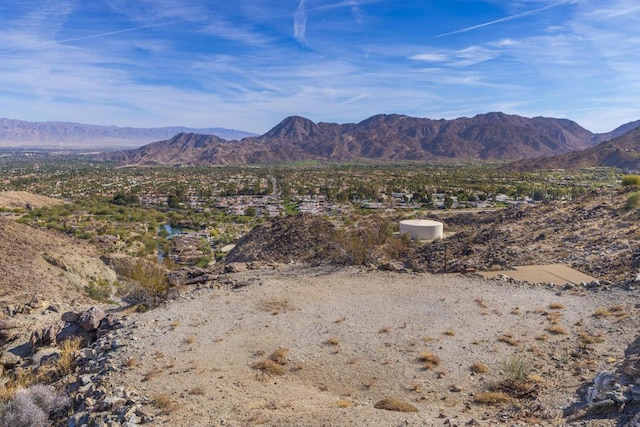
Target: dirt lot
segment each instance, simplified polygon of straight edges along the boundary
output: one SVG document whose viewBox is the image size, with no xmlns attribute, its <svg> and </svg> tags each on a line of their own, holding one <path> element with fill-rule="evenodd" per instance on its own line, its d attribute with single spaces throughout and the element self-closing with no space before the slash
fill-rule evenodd
<svg viewBox="0 0 640 427">
<path fill-rule="evenodd" d="M 612 369 L 637 334 L 639 293 L 618 289 L 574 290 L 509 283 L 457 275 L 404 274 L 356 269 L 286 267 L 230 274 L 236 290 L 222 286 L 194 290 L 158 309 L 129 317 L 114 338 L 123 346 L 111 353 L 118 370 L 103 378 L 108 389 L 122 387 L 163 405 L 152 409 L 156 416 L 153 425 L 211 426 L 216 425 L 322 426 L 471 425 L 564 425 L 563 412 L 582 397 L 577 390 L 602 369 Z M 532 390 L 509 403 L 496 406 L 475 403 L 478 394 L 503 382 L 510 371 L 505 363 L 515 358 L 531 368 Z M 393 412 L 373 407 L 383 398 L 395 398 L 415 406 L 418 412 Z M 275 356 L 280 374 L 257 370 L 271 354 L 278 349 L 289 349 Z M 615 316 L 594 317 L 599 308 L 618 306 Z M 594 420 L 575 425 L 613 426 L 618 424 L 610 420 Z M 486 364 L 487 372 L 472 373 L 472 364 Z M 434 353 L 430 366 L 420 359 L 424 352 Z M 597 342 L 580 345 L 586 334 Z"/>
</svg>

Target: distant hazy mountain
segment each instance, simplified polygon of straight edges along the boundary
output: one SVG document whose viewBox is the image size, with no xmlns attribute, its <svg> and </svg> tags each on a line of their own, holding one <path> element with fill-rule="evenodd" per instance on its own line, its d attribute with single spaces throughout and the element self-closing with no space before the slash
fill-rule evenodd
<svg viewBox="0 0 640 427">
<path fill-rule="evenodd" d="M 516 162 L 506 166 L 506 169 L 522 171 L 541 169 L 576 169 L 586 167 L 616 167 L 625 170 L 629 170 L 640 171 L 640 127 L 635 127 L 630 131 L 618 137 L 581 151 L 573 152 L 562 155 L 545 158 L 532 159 Z"/>
<path fill-rule="evenodd" d="M 214 135 L 226 140 L 235 140 L 256 135 L 248 132 L 222 128 L 209 128 L 199 129 L 180 127 L 142 128 L 91 125 L 75 123 L 59 122 L 30 122 L 0 118 L 0 147 L 55 148 L 64 148 L 119 149 L 137 147 L 156 141 L 167 139 L 184 132 Z"/>
<path fill-rule="evenodd" d="M 180 134 L 171 139 L 150 144 L 139 149 L 109 154 L 107 158 L 129 164 L 228 164 L 271 163 L 313 159 L 321 159 L 341 161 L 364 159 L 405 160 L 440 160 L 451 159 L 514 160 L 561 154 L 590 147 L 594 134 L 570 120 L 538 117 L 529 118 L 501 113 L 488 113 L 469 118 L 460 118 L 452 120 L 436 120 L 398 115 L 377 115 L 356 124 L 315 123 L 305 118 L 296 116 L 287 118 L 264 135 L 230 143 L 215 137 L 192 134 Z"/>
</svg>

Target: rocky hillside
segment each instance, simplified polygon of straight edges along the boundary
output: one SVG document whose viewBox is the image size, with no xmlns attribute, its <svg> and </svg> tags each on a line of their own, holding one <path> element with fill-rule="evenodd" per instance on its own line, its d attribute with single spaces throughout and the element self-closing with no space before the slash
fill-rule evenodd
<svg viewBox="0 0 640 427">
<path fill-rule="evenodd" d="M 184 132 L 195 132 L 208 135 L 214 135 L 226 140 L 234 140 L 255 135 L 250 133 L 236 130 L 221 128 L 207 128 L 199 129 L 180 127 L 142 128 L 90 125 L 86 124 L 61 122 L 30 122 L 0 118 L 0 147 L 18 147 L 66 149 L 81 148 L 120 149 L 130 147 L 137 147 L 155 141 L 167 139 Z"/>
<path fill-rule="evenodd" d="M 591 146 L 592 133 L 569 120 L 538 117 L 528 118 L 500 113 L 488 113 L 469 118 L 460 118 L 452 120 L 436 120 L 398 115 L 377 115 L 356 124 L 315 123 L 302 117 L 289 117 L 264 135 L 232 143 L 196 134 L 181 134 L 169 140 L 153 143 L 139 149 L 110 154 L 104 158 L 128 164 L 194 164 L 203 165 L 226 164 L 269 163 L 315 159 L 337 161 L 364 159 L 399 160 L 451 160 L 455 159 L 498 160 L 514 160 L 555 155 L 583 149 Z"/>
<path fill-rule="evenodd" d="M 521 161 L 508 165 L 506 169 L 522 171 L 541 169 L 576 169 L 586 167 L 616 167 L 625 170 L 632 170 L 636 171 L 640 170 L 640 128 L 635 128 L 621 136 L 587 149 L 562 155 L 545 158 L 538 158 L 533 160 Z"/>
<path fill-rule="evenodd" d="M 89 245 L 60 234 L 23 225 L 0 217 L 0 285 L 0 305 L 9 310 L 30 303 L 34 296 L 39 300 L 38 304 L 55 303 L 86 299 L 84 288 L 91 281 L 101 279 L 113 282 L 116 278 L 115 273 L 100 260 L 96 249 Z"/>
<path fill-rule="evenodd" d="M 358 257 L 363 263 L 394 269 L 407 269 L 436 273 L 475 270 L 507 270 L 515 266 L 535 264 L 566 264 L 597 279 L 615 281 L 633 280 L 640 271 L 640 246 L 636 243 L 640 237 L 636 226 L 640 221 L 640 211 L 623 209 L 625 194 L 614 195 L 593 193 L 571 202 L 557 202 L 474 213 L 456 212 L 433 214 L 429 218 L 445 222 L 445 231 L 454 235 L 442 241 L 426 244 L 403 247 L 397 238 L 383 239 L 370 235 L 378 233 L 382 223 L 361 219 L 359 234 L 353 234 L 350 225 L 345 233 L 355 237 L 355 244 L 336 233 L 329 219 L 322 219 L 305 216 L 277 218 L 257 227 L 240 241 L 229 255 L 228 261 L 288 263 L 294 261 L 316 264 L 341 265 L 350 262 L 347 255 L 358 249 L 368 252 Z M 298 244 L 300 239 L 306 241 L 305 245 Z"/>
</svg>

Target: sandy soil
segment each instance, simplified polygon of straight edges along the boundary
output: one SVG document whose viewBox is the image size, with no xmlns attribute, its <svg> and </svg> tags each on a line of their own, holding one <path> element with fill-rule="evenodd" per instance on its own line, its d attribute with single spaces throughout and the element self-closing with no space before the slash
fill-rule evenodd
<svg viewBox="0 0 640 427">
<path fill-rule="evenodd" d="M 24 208 L 28 206 L 34 208 L 49 207 L 65 203 L 64 201 L 57 199 L 22 191 L 0 191 L 0 207 L 11 208 Z"/>
<path fill-rule="evenodd" d="M 105 377 L 105 386 L 132 389 L 151 400 L 167 402 L 152 409 L 156 417 L 153 425 L 211 426 L 216 425 L 322 426 L 471 425 L 563 425 L 562 411 L 580 398 L 576 390 L 600 370 L 612 367 L 638 332 L 638 294 L 618 289 L 585 292 L 509 283 L 455 275 L 404 274 L 356 269 L 305 268 L 292 267 L 247 271 L 230 275 L 232 284 L 247 285 L 236 289 L 223 286 L 193 290 L 159 308 L 146 313 L 130 315 L 114 337 L 122 346 L 112 354 L 119 369 Z M 504 362 L 517 354 L 538 374 L 537 397 L 502 407 L 474 404 L 473 395 L 504 379 Z M 279 348 L 289 349 L 283 375 L 273 375 L 251 368 Z M 389 396 L 413 404 L 420 412 L 404 413 L 374 409 L 374 403 Z M 627 316 L 593 317 L 596 308 L 622 305 Z M 441 359 L 440 365 L 426 370 L 418 359 L 423 351 L 431 351 Z M 599 335 L 603 341 L 579 349 L 578 332 Z M 488 373 L 473 374 L 469 366 L 480 361 L 489 367 Z M 612 421 L 589 421 L 579 425 L 614 426 Z M 554 334 L 546 329 L 554 325 L 567 333 Z"/>
</svg>

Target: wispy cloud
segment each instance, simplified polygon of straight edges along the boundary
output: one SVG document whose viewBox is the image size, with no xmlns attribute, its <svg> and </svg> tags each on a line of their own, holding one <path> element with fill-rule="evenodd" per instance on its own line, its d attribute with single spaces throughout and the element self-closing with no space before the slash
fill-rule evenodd
<svg viewBox="0 0 640 427">
<path fill-rule="evenodd" d="M 173 24 L 173 22 L 166 22 L 162 23 L 134 27 L 125 29 L 107 32 L 103 32 L 95 34 L 79 37 L 57 40 L 43 41 L 38 43 L 34 43 L 30 45 L 25 45 L 17 48 L 0 51 L 0 54 L 9 53 L 19 50 L 23 50 L 43 47 L 58 44 L 65 44 L 80 41 L 105 37 L 146 29 L 164 26 Z"/>
<path fill-rule="evenodd" d="M 294 24 L 294 36 L 297 41 L 305 46 L 307 44 L 306 39 L 306 33 L 307 17 L 305 4 L 305 0 L 301 0 L 293 16 Z"/>
<path fill-rule="evenodd" d="M 540 13 L 547 10 L 566 4 L 575 4 L 578 0 L 562 0 L 546 6 L 524 12 L 512 15 L 499 19 L 468 27 L 434 36 L 434 38 L 439 38 L 452 35 L 459 34 L 490 26 L 493 25 L 506 22 Z"/>
</svg>

